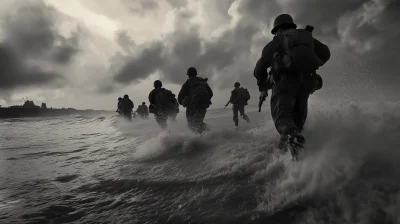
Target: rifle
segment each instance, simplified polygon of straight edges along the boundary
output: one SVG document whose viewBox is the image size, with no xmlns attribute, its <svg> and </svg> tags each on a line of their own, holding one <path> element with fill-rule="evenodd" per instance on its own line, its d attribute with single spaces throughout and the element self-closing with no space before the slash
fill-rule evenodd
<svg viewBox="0 0 400 224">
<path fill-rule="evenodd" d="M 261 108 L 263 103 L 266 99 L 266 98 L 268 95 L 268 93 L 266 89 L 264 92 L 263 90 L 260 94 L 259 101 L 259 108 L 258 112 L 261 112 Z"/>
<path fill-rule="evenodd" d="M 230 99 L 225 106 L 224 109 L 229 105 L 230 101 Z"/>
</svg>

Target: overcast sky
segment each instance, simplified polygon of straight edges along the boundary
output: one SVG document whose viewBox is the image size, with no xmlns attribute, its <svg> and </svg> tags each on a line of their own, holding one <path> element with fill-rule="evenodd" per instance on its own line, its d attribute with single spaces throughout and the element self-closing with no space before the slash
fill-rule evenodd
<svg viewBox="0 0 400 224">
<path fill-rule="evenodd" d="M 166 87 L 177 93 L 186 78 L 186 69 L 191 66 L 196 67 L 200 76 L 207 77 L 215 93 L 212 107 L 222 107 L 227 101 L 234 82 L 239 81 L 253 93 L 252 104 L 256 104 L 257 88 L 252 72 L 263 48 L 272 38 L 270 31 L 275 17 L 282 13 L 290 13 L 300 28 L 308 24 L 315 26 L 314 36 L 330 47 L 332 56 L 326 65 L 317 72 L 324 78 L 324 88 L 312 97 L 326 100 L 339 99 L 368 100 L 390 100 L 399 101 L 400 71 L 400 0 L 353 0 L 349 1 L 325 0 L 165 0 L 2 0 L 0 10 L 0 104 L 4 106 L 22 103 L 25 96 L 39 104 L 45 102 L 52 107 L 67 107 L 101 109 L 115 109 L 118 96 L 128 94 L 136 105 L 146 100 L 156 78 L 160 78 Z"/>
</svg>

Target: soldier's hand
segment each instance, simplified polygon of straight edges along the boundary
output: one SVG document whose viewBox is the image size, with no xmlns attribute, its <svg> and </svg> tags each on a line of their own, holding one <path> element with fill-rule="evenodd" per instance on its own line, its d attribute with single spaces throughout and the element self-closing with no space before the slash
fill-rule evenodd
<svg viewBox="0 0 400 224">
<path fill-rule="evenodd" d="M 261 100 L 265 100 L 266 97 L 268 97 L 268 91 L 265 90 L 260 92 L 260 96 L 259 99 Z"/>
</svg>

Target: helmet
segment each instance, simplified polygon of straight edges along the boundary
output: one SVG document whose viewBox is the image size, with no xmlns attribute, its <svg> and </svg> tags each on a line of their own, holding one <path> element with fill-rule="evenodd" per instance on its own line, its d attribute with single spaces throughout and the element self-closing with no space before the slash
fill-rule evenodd
<svg viewBox="0 0 400 224">
<path fill-rule="evenodd" d="M 143 102 L 142 101 L 142 105 L 145 105 L 147 103 Z"/>
<path fill-rule="evenodd" d="M 190 67 L 189 69 L 188 67 L 187 74 L 189 76 L 197 76 L 197 71 L 194 67 Z"/>
<path fill-rule="evenodd" d="M 118 101 L 121 101 L 123 99 L 120 97 L 118 97 Z"/>
<path fill-rule="evenodd" d="M 126 94 L 125 93 L 124 98 L 128 98 L 130 97 Z"/>
<path fill-rule="evenodd" d="M 274 34 L 277 30 L 278 29 L 284 26 L 286 27 L 295 28 L 293 29 L 297 28 L 297 26 L 294 22 L 292 17 L 290 15 L 286 14 L 282 14 L 277 17 L 276 18 L 274 22 L 274 27 L 271 31 L 272 34 Z"/>
<path fill-rule="evenodd" d="M 162 82 L 160 80 L 156 80 L 155 82 L 154 80 L 154 86 L 155 88 L 159 88 L 162 87 Z"/>
<path fill-rule="evenodd" d="M 235 88 L 239 88 L 240 87 L 240 83 L 239 82 L 235 82 L 234 86 Z"/>
</svg>

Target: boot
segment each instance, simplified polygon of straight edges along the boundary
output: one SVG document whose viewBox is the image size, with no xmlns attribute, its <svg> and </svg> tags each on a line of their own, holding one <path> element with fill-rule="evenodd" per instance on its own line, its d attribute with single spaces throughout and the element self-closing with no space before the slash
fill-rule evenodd
<svg viewBox="0 0 400 224">
<path fill-rule="evenodd" d="M 247 123 L 250 123 L 250 120 L 248 116 L 247 115 L 243 115 L 242 117 L 245 121 L 246 120 Z"/>
<path fill-rule="evenodd" d="M 303 136 L 297 132 L 292 132 L 292 133 L 287 135 L 286 146 L 287 148 L 290 152 L 294 161 L 297 161 L 299 152 L 303 150 L 304 149 L 303 145 L 305 142 L 305 140 Z"/>
</svg>

